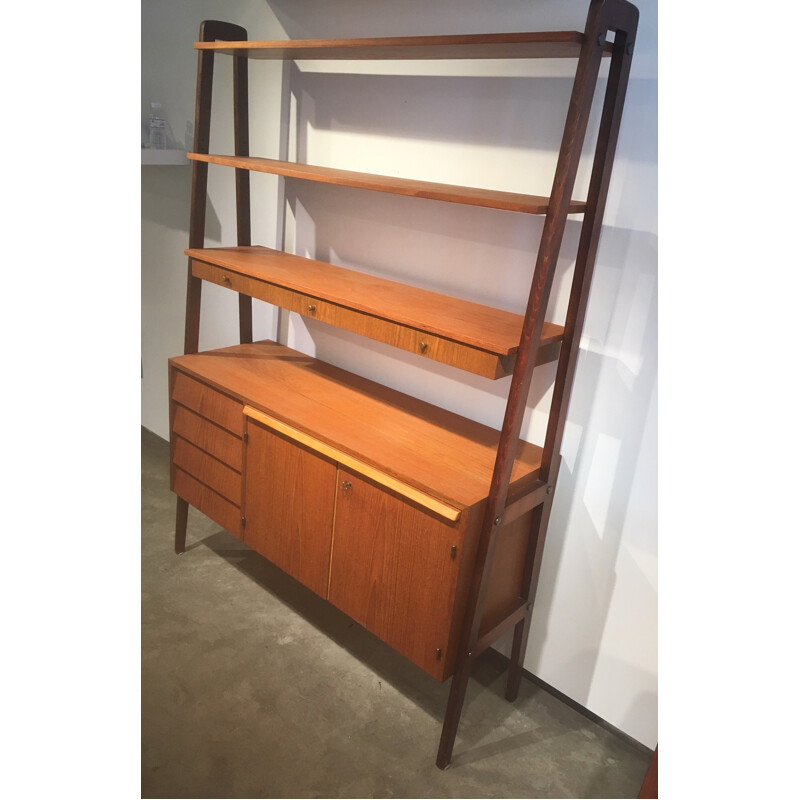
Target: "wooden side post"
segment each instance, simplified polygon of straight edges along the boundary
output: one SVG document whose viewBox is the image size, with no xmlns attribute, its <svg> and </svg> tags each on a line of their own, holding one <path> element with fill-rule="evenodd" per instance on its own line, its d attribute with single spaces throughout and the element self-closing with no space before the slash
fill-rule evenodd
<svg viewBox="0 0 800 800">
<path fill-rule="evenodd" d="M 202 50 L 198 54 L 197 85 L 194 130 L 194 152 L 208 154 L 209 148 L 214 59 L 213 51 Z M 193 161 L 189 234 L 189 248 L 203 248 L 205 241 L 208 163 Z M 197 353 L 199 344 L 200 310 L 202 281 L 192 276 L 190 259 L 188 266 L 184 354 Z M 247 30 L 235 24 L 213 20 L 207 20 L 201 23 L 199 41 L 232 40 L 246 40 Z M 245 66 L 244 82 L 235 78 L 235 105 L 240 102 L 239 92 L 244 92 L 244 141 L 246 146 L 247 103 L 246 99 L 247 83 Z M 247 211 L 249 228 L 249 200 L 248 196 Z M 235 134 L 238 145 L 241 134 Z M 240 215 L 237 206 L 237 220 Z M 234 74 L 239 75 L 238 67 Z"/>
<path fill-rule="evenodd" d="M 541 502 L 534 511 L 526 558 L 523 591 L 525 615 L 515 626 L 507 696 L 514 700 L 518 691 L 544 543 L 557 475 L 558 456 L 565 422 L 584 313 L 620 121 L 639 12 L 628 0 L 592 0 L 587 17 L 584 42 L 577 68 L 548 209 L 543 230 L 503 424 L 485 518 L 480 537 L 455 674 L 453 678 L 437 756 L 437 766 L 444 769 L 450 762 L 467 686 L 471 661 L 492 643 L 479 636 L 498 533 L 503 525 L 509 483 L 549 298 L 608 31 L 616 31 L 611 68 L 572 289 L 565 336 L 560 355 L 540 477 L 547 488 Z"/>
<path fill-rule="evenodd" d="M 196 101 L 194 127 L 194 152 L 207 154 L 209 150 L 214 58 L 214 51 L 199 51 L 198 58 Z M 203 248 L 205 241 L 208 163 L 193 161 L 189 232 L 189 248 Z M 191 258 L 187 270 L 187 282 L 184 354 L 198 353 L 202 280 L 192 275 Z M 248 145 L 247 124 L 247 83 L 246 60 L 236 58 L 234 72 L 234 111 L 236 148 L 244 147 L 246 155 Z M 200 24 L 199 41 L 232 40 L 247 40 L 247 32 L 243 27 L 222 21 L 206 20 Z M 249 177 L 244 181 L 242 190 L 237 176 L 237 219 L 240 237 L 244 234 L 249 238 Z M 176 510 L 175 553 L 184 552 L 189 503 L 178 497 Z M 240 297 L 240 335 L 244 341 L 252 341 L 252 311 L 249 306 L 244 308 Z M 240 203 L 240 195 L 246 195 L 246 200 Z M 244 61 L 244 69 L 238 65 Z"/>
<path fill-rule="evenodd" d="M 234 140 L 235 156 L 249 156 L 249 116 L 248 93 L 248 62 L 246 56 L 233 56 L 234 119 Z M 236 190 L 237 242 L 239 246 L 251 246 L 250 171 L 245 169 L 235 169 Z M 252 318 L 252 297 L 239 293 L 239 322 L 241 343 L 251 343 L 253 339 Z M 246 32 L 242 28 L 243 38 L 246 38 Z"/>
</svg>

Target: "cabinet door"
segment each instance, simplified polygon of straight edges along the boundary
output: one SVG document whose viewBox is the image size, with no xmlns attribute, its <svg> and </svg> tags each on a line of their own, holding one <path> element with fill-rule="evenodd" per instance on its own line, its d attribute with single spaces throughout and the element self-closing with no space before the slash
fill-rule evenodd
<svg viewBox="0 0 800 800">
<path fill-rule="evenodd" d="M 461 529 L 448 524 L 340 467 L 337 482 L 337 494 L 329 592 L 329 601 L 434 677 L 443 680 L 460 557 Z"/>
<path fill-rule="evenodd" d="M 244 542 L 316 593 L 326 598 L 327 592 L 333 519 L 336 467 L 334 463 L 248 419 L 245 469 Z"/>
</svg>

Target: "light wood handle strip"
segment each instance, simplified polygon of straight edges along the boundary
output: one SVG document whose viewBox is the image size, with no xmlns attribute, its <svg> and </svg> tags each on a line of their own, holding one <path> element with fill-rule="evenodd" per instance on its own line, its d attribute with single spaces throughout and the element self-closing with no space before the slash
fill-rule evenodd
<svg viewBox="0 0 800 800">
<path fill-rule="evenodd" d="M 395 492 L 451 522 L 460 520 L 461 511 L 448 505 L 425 493 L 357 459 L 317 439 L 250 406 L 244 406 L 245 416 L 293 440 L 355 472 Z"/>
</svg>

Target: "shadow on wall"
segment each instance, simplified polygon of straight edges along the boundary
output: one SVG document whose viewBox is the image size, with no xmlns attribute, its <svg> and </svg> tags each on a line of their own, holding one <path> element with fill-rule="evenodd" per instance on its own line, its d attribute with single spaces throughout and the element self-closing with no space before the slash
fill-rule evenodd
<svg viewBox="0 0 800 800">
<path fill-rule="evenodd" d="M 498 148 L 519 148 L 546 152 L 548 157 L 559 148 L 574 78 L 549 75 L 507 76 L 479 76 L 358 74 L 303 71 L 292 63 L 290 80 L 298 111 L 298 158 L 306 160 L 306 127 L 328 131 L 388 137 L 399 145 L 407 141 L 427 141 L 450 144 L 489 145 Z M 656 96 L 653 80 L 632 78 L 629 83 L 626 103 L 653 118 Z M 655 163 L 657 141 L 655 136 L 635 138 L 626 143 L 625 158 L 633 161 Z M 594 103 L 586 140 L 592 142 L 599 123 L 600 103 Z M 605 94 L 607 65 L 604 61 L 596 92 L 597 97 Z M 543 106 L 549 109 L 547 114 L 540 113 Z M 542 190 L 549 193 L 549 185 Z"/>
<path fill-rule="evenodd" d="M 562 450 L 562 466 L 544 555 L 549 568 L 542 570 L 535 606 L 530 666 L 535 672 L 547 637 L 546 622 L 551 617 L 562 561 L 572 565 L 572 604 L 588 620 L 573 631 L 559 629 L 559 637 L 577 636 L 573 649 L 583 654 L 562 668 L 570 687 L 559 687 L 581 703 L 588 702 L 615 587 L 623 527 L 637 516 L 628 506 L 637 477 L 644 433 L 656 391 L 657 351 L 656 239 L 655 235 L 604 227 Z M 637 573 L 637 596 L 643 607 L 656 608 L 657 589 L 652 576 L 639 564 L 627 563 L 627 574 Z M 576 565 L 587 570 L 579 575 L 574 572 Z M 644 554 L 654 562 L 656 552 Z M 564 556 L 568 548 L 576 557 Z M 604 402 L 594 402 L 599 394 Z"/>
</svg>

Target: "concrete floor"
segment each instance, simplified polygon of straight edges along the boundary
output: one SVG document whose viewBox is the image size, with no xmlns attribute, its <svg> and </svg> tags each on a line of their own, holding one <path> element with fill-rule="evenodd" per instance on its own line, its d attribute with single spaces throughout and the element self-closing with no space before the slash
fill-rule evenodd
<svg viewBox="0 0 800 800">
<path fill-rule="evenodd" d="M 186 553 L 177 557 L 173 551 L 175 498 L 169 490 L 168 444 L 150 432 L 142 430 L 142 798 L 426 798 L 636 798 L 650 756 L 591 721 L 526 679 L 514 705 L 504 700 L 503 659 L 490 650 L 474 667 L 450 769 L 439 771 L 434 762 L 450 682 L 441 685 L 197 512 L 190 508 Z"/>
</svg>

